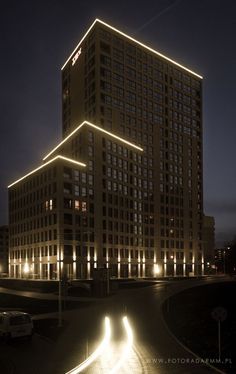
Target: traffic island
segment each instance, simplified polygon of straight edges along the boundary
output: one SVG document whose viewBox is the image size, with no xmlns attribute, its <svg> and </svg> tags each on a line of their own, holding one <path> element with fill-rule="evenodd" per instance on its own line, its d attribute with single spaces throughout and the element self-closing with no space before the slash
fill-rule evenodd
<svg viewBox="0 0 236 374">
<path fill-rule="evenodd" d="M 236 323 L 235 319 L 236 311 L 236 307 L 234 297 L 236 290 L 236 282 L 225 282 L 200 286 L 188 289 L 172 296 L 165 301 L 163 305 L 163 312 L 164 318 L 170 330 L 182 344 L 188 348 L 197 355 L 213 366 L 228 373 L 236 373 L 236 347 L 235 343 L 236 333 Z M 220 343 L 219 340 L 219 319 L 218 321 L 219 312 L 222 318 L 220 336 Z"/>
</svg>

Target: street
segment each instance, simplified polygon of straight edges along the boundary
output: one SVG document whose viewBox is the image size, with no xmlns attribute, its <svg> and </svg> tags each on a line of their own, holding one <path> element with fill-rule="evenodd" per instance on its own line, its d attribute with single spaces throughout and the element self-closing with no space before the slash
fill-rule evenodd
<svg viewBox="0 0 236 374">
<path fill-rule="evenodd" d="M 90 306 L 75 310 L 63 312 L 64 327 L 58 340 L 51 341 L 38 335 L 34 336 L 32 342 L 19 341 L 9 344 L 1 343 L 1 360 L 8 364 L 12 369 L 11 374 L 54 374 L 77 373 L 79 365 L 89 358 L 98 347 L 106 340 L 99 353 L 82 372 L 91 374 L 104 373 L 161 373 L 208 373 L 214 370 L 198 361 L 194 354 L 184 348 L 169 331 L 162 317 L 161 306 L 165 298 L 183 289 L 210 282 L 214 282 L 214 278 L 202 280 L 187 280 L 168 282 L 160 282 L 152 286 L 132 289 L 122 290 L 106 299 L 99 299 Z M 110 333 L 106 337 L 105 320 L 106 315 L 109 319 L 110 327 Z M 123 316 L 127 316 L 127 325 L 125 326 Z M 171 304 L 170 309 L 175 307 Z"/>
</svg>

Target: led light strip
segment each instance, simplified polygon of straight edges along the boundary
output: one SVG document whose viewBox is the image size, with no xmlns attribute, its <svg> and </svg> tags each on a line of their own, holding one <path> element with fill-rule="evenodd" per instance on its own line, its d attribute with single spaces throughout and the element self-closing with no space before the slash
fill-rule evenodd
<svg viewBox="0 0 236 374">
<path fill-rule="evenodd" d="M 64 139 L 51 151 L 42 159 L 45 160 L 52 154 L 62 145 L 76 133 L 82 126 L 87 125 L 96 129 L 122 142 L 140 151 L 142 151 L 144 150 L 140 147 L 108 131 L 102 128 L 87 121 L 85 121 L 82 123 L 74 130 Z"/>
<path fill-rule="evenodd" d="M 84 370 L 89 366 L 101 355 L 108 345 L 109 344 L 111 335 L 110 320 L 108 317 L 105 317 L 105 335 L 103 340 L 96 350 L 83 362 L 79 365 L 66 373 L 67 374 L 75 374 L 79 373 Z"/>
<path fill-rule="evenodd" d="M 89 28 L 78 44 L 71 54 L 66 61 L 62 67 L 61 69 L 62 71 L 72 57 L 78 48 L 89 33 L 91 29 L 92 29 L 97 21 L 97 19 L 95 19 L 95 20 Z"/>
<path fill-rule="evenodd" d="M 201 79 L 203 79 L 203 77 L 182 65 L 171 59 L 159 52 L 153 49 L 133 38 L 124 33 L 110 25 L 99 19 L 95 19 L 95 20 L 86 33 L 80 41 L 72 53 L 66 61 L 64 65 L 62 66 L 61 70 L 65 69 L 64 68 L 83 41 L 95 24 L 98 22 L 103 25 L 116 32 L 130 40 L 134 42 L 155 54 L 174 64 Z"/>
<path fill-rule="evenodd" d="M 123 317 L 123 323 L 126 331 L 127 337 L 127 341 L 126 345 L 124 349 L 121 357 L 114 367 L 111 369 L 110 374 L 114 374 L 119 372 L 120 368 L 123 366 L 129 355 L 131 351 L 133 343 L 133 334 L 132 330 L 128 321 L 128 319 L 125 315 L 125 317 Z"/>
<path fill-rule="evenodd" d="M 128 141 L 123 138 L 120 137 L 97 126 L 87 121 L 85 121 L 86 123 L 87 124 L 92 127 L 99 130 L 100 131 L 110 136 L 115 138 L 115 139 L 119 140 L 128 145 L 135 148 L 140 151 L 142 151 L 144 150 L 140 147 Z"/>
<path fill-rule="evenodd" d="M 43 168 L 54 161 L 58 159 L 61 159 L 75 164 L 84 167 L 86 167 L 86 164 L 83 163 L 66 157 L 59 155 L 57 155 L 57 156 L 40 166 L 29 173 L 25 175 L 19 179 L 8 186 L 8 188 L 9 188 L 26 178 L 34 173 L 39 170 Z"/>
</svg>

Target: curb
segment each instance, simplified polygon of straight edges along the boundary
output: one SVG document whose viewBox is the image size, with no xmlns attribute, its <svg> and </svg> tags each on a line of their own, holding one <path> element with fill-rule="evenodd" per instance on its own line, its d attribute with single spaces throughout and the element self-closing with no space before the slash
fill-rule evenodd
<svg viewBox="0 0 236 374">
<path fill-rule="evenodd" d="M 210 368 L 216 372 L 222 374 L 226 374 L 226 372 L 222 371 L 214 366 L 206 362 L 205 361 L 204 359 L 199 356 L 194 352 L 182 343 L 172 332 L 169 328 L 165 320 L 163 313 L 163 308 L 164 302 L 170 298 L 170 296 L 168 297 L 166 297 L 164 301 L 161 302 L 160 306 L 160 310 L 162 318 L 163 323 L 165 326 L 168 332 L 173 339 L 185 350 L 190 353 L 202 363 L 202 365 L 206 366 Z"/>
</svg>

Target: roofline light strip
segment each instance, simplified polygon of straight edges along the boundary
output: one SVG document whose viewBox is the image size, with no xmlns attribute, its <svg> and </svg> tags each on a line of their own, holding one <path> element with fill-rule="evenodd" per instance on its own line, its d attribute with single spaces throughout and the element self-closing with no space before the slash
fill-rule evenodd
<svg viewBox="0 0 236 374">
<path fill-rule="evenodd" d="M 86 164 L 70 158 L 60 155 L 58 155 L 58 158 L 62 159 L 69 162 L 76 164 L 80 166 L 86 167 Z"/>
<path fill-rule="evenodd" d="M 88 125 L 96 129 L 97 129 L 102 132 L 123 142 L 128 145 L 133 147 L 141 151 L 143 151 L 143 148 L 140 147 L 126 140 L 125 139 L 118 136 L 102 128 L 98 127 L 98 126 L 91 123 L 87 121 L 85 121 Z"/>
<path fill-rule="evenodd" d="M 88 34 L 97 21 L 98 22 L 116 32 L 130 40 L 134 42 L 155 54 L 174 64 L 179 67 L 187 71 L 192 74 L 201 79 L 203 79 L 203 77 L 184 66 L 175 61 L 161 53 L 148 46 L 128 35 L 110 25 L 99 19 L 95 19 L 95 20 L 86 33 L 76 47 L 70 56 L 62 67 L 61 70 L 63 70 L 66 65 L 79 47 L 82 42 Z"/>
<path fill-rule="evenodd" d="M 97 21 L 97 19 L 95 19 L 95 20 L 89 28 L 78 44 L 71 54 L 70 55 L 62 67 L 61 70 L 65 69 L 64 68 L 72 57 L 73 55 L 76 51 L 80 45 L 89 33 L 90 31 L 94 26 Z"/>
<path fill-rule="evenodd" d="M 42 159 L 45 160 L 53 153 L 63 144 L 78 131 L 84 124 L 84 122 L 81 124 L 75 129 L 64 139 L 54 148 Z"/>
<path fill-rule="evenodd" d="M 144 150 L 140 147 L 108 131 L 87 121 L 85 121 L 82 123 L 74 130 L 64 139 L 51 151 L 42 159 L 45 160 L 52 154 L 63 144 L 77 132 L 82 126 L 87 125 L 96 129 L 110 136 L 123 142 L 128 145 L 133 147 L 140 151 L 142 151 Z"/>
<path fill-rule="evenodd" d="M 57 156 L 40 166 L 22 177 L 17 180 L 8 186 L 8 188 L 9 188 L 26 178 L 34 173 L 39 170 L 43 168 L 57 159 L 61 159 L 75 164 L 80 166 L 84 167 L 87 165 L 85 164 L 77 161 L 60 155 L 57 155 Z"/>
</svg>

